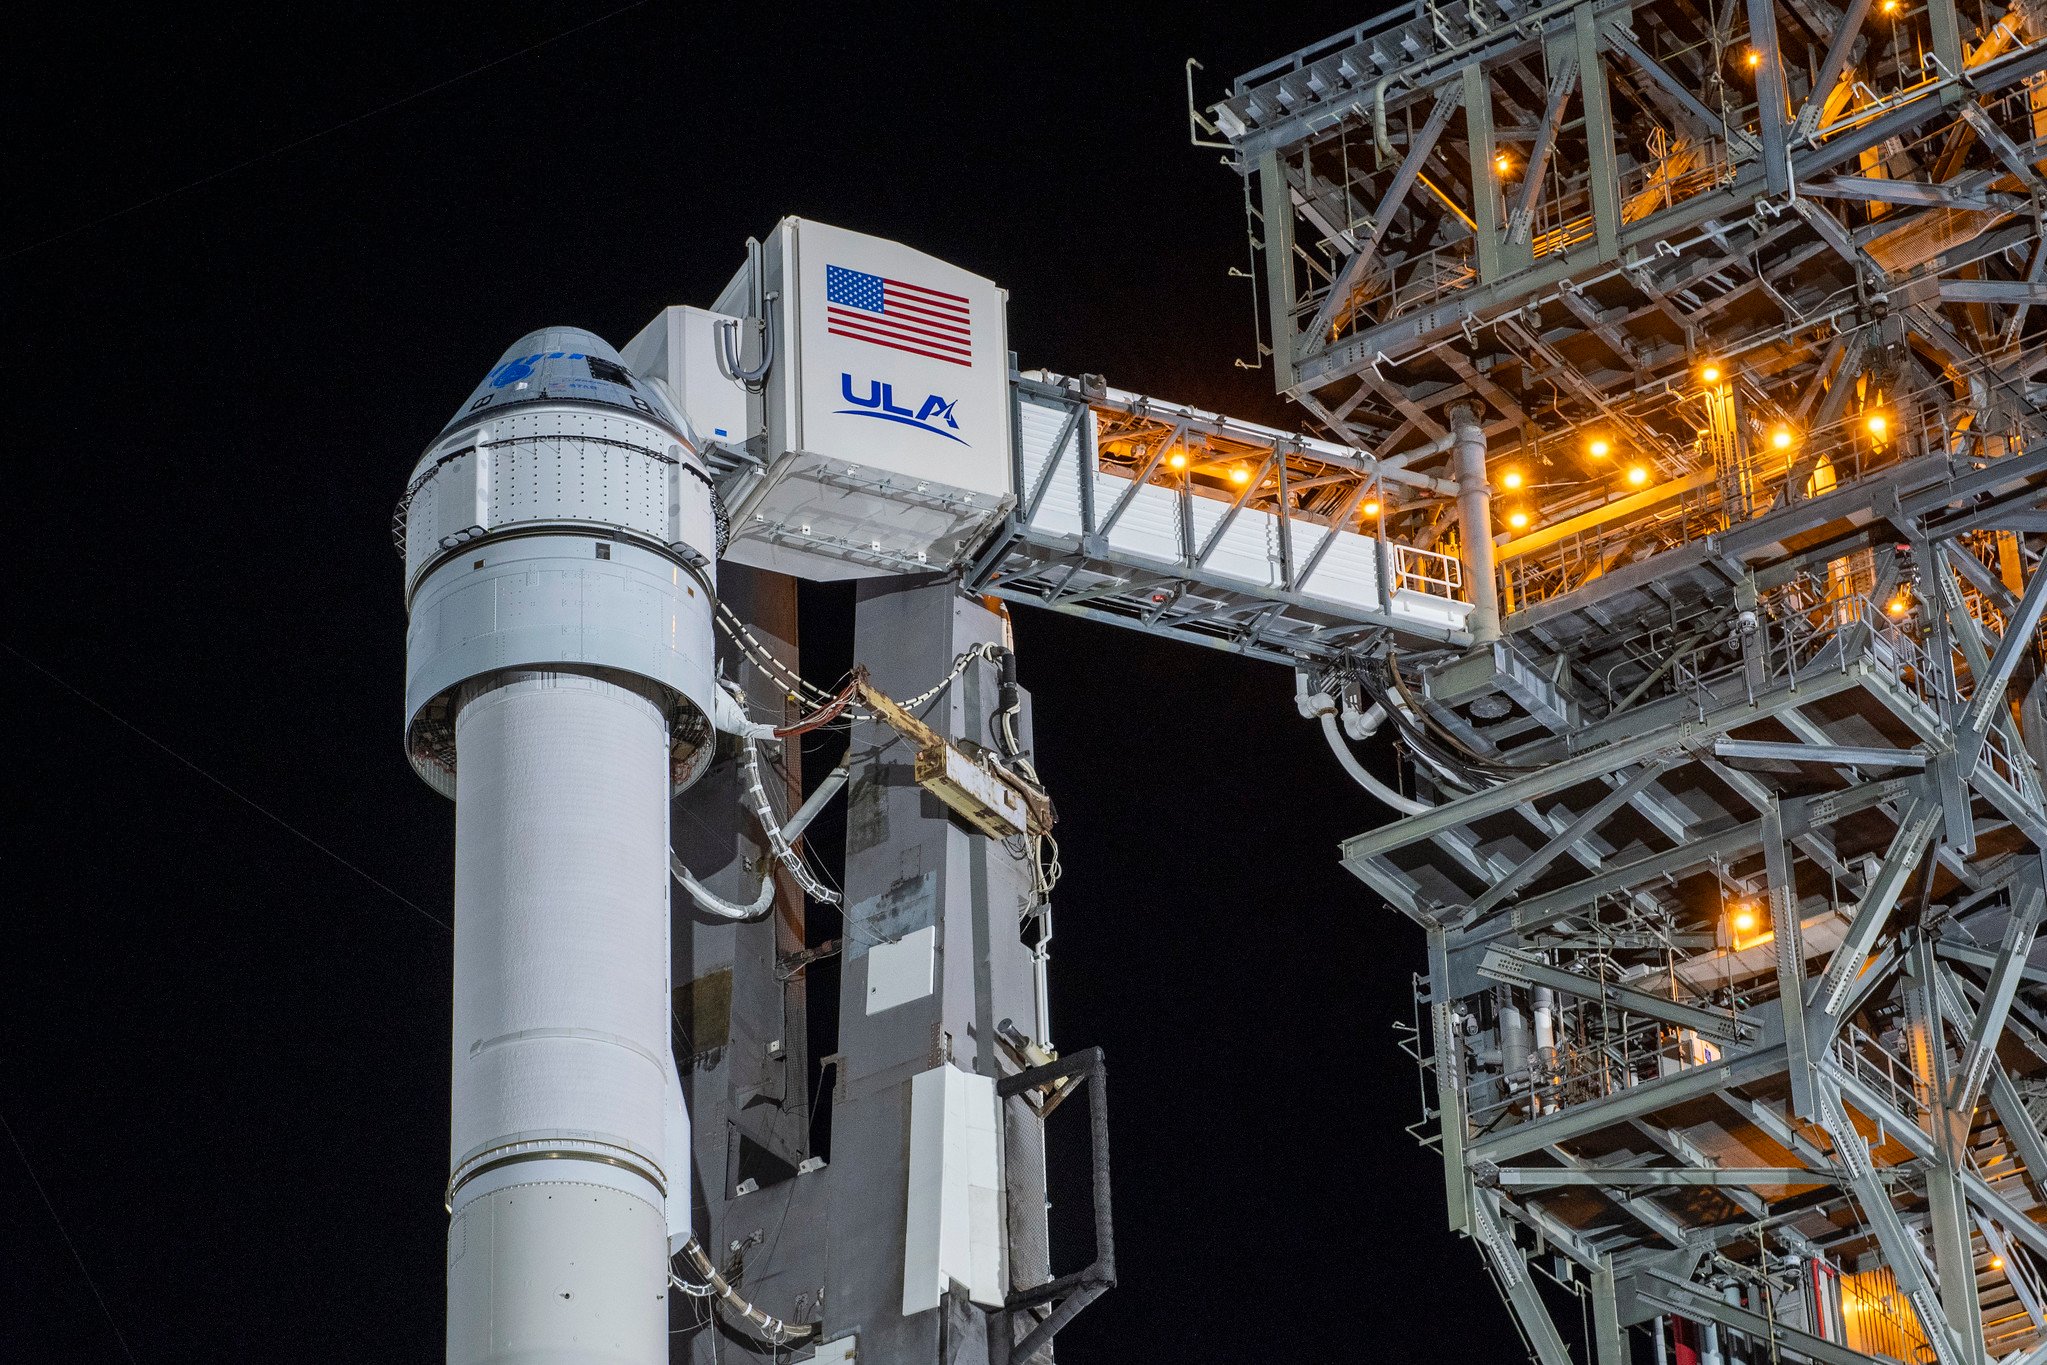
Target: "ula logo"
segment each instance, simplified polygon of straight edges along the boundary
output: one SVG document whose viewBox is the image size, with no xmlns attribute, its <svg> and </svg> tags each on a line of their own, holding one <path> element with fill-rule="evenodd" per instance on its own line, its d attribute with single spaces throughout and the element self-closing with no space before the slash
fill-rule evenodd
<svg viewBox="0 0 2047 1365">
<path fill-rule="evenodd" d="M 955 434 L 959 426 L 954 413 L 956 402 L 935 394 L 928 395 L 914 408 L 896 404 L 891 383 L 875 380 L 867 380 L 865 396 L 856 394 L 853 377 L 842 372 L 842 397 L 851 406 L 837 410 L 838 414 L 875 418 L 901 423 L 964 445 L 970 445 Z"/>
</svg>

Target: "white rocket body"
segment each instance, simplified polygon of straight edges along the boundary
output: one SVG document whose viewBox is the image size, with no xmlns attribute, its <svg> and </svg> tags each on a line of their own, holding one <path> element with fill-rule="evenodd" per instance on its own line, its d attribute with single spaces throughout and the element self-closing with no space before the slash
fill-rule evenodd
<svg viewBox="0 0 2047 1365">
<path fill-rule="evenodd" d="M 710 482 L 666 396 L 633 380 L 610 347 L 586 332 L 550 328 L 516 344 L 421 461 L 402 507 L 409 598 L 407 748 L 420 775 L 457 801 L 447 1360 L 456 1365 L 666 1365 L 670 1238 L 688 1235 L 689 1143 L 670 1040 L 668 802 L 707 763 L 720 702 L 712 677 L 711 569 L 717 553 Z"/>
</svg>

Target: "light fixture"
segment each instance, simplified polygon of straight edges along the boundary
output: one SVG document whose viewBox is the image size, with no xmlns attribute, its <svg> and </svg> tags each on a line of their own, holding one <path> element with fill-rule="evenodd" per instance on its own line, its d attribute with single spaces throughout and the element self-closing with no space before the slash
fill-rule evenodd
<svg viewBox="0 0 2047 1365">
<path fill-rule="evenodd" d="M 1701 367 L 1699 374 L 1701 381 L 1707 384 L 1714 384 L 1720 381 L 1722 372 L 1717 365 L 1709 362 Z"/>
<path fill-rule="evenodd" d="M 1251 478 L 1251 472 L 1242 465 L 1232 467 L 1229 473 L 1230 480 L 1239 486 L 1248 484 Z"/>
<path fill-rule="evenodd" d="M 1187 467 L 1188 459 L 1185 453 L 1177 450 L 1170 454 L 1167 460 L 1168 467 L 1176 471 L 1183 470 Z"/>
<path fill-rule="evenodd" d="M 1509 513 L 1507 520 L 1510 527 L 1516 530 L 1525 529 L 1529 522 L 1528 514 L 1524 510 L 1516 509 Z"/>
<path fill-rule="evenodd" d="M 2002 1271 L 2005 1267 L 2005 1258 L 2000 1255 L 1993 1254 L 1989 1261 L 1989 1268 L 1993 1271 Z"/>
<path fill-rule="evenodd" d="M 1746 63 L 1749 68 L 1754 69 L 1759 67 L 1762 62 L 1762 54 L 1754 48 L 1749 48 L 1746 54 Z"/>
<path fill-rule="evenodd" d="M 1612 452 L 1612 447 L 1610 442 L 1604 438 L 1594 437 L 1588 445 L 1588 453 L 1595 458 L 1607 458 Z"/>
<path fill-rule="evenodd" d="M 1780 425 L 1773 430 L 1770 438 L 1772 446 L 1779 450 L 1789 449 L 1793 442 L 1793 435 L 1787 426 Z"/>
<path fill-rule="evenodd" d="M 1650 477 L 1648 469 L 1644 466 L 1635 465 L 1629 467 L 1626 474 L 1627 481 L 1632 486 L 1640 487 L 1646 485 Z"/>
<path fill-rule="evenodd" d="M 1905 593 L 1901 592 L 1892 597 L 1888 603 L 1886 609 L 1888 614 L 1895 618 L 1904 616 L 1910 608 L 1910 599 Z"/>
<path fill-rule="evenodd" d="M 1512 168 L 1512 160 L 1505 151 L 1501 151 L 1494 157 L 1494 164 L 1497 172 L 1503 176 L 1508 174 Z"/>
<path fill-rule="evenodd" d="M 1737 933 L 1745 934 L 1754 931 L 1758 924 L 1758 916 L 1754 907 L 1746 902 L 1740 902 L 1735 905 L 1731 918 L 1731 925 Z"/>
<path fill-rule="evenodd" d="M 1510 491 L 1522 488 L 1525 482 L 1523 474 L 1517 470 L 1507 470 L 1502 477 L 1502 486 Z"/>
<path fill-rule="evenodd" d="M 1900 0 L 1883 0 L 1881 7 L 1881 13 L 1888 15 L 1895 15 L 1900 9 Z"/>
<path fill-rule="evenodd" d="M 1365 501 L 1362 511 L 1365 517 L 1370 518 L 1379 516 L 1382 509 L 1381 503 L 1377 499 Z"/>
<path fill-rule="evenodd" d="M 1870 414 L 1867 420 L 1867 429 L 1872 436 L 1879 440 L 1883 438 L 1887 431 L 1887 420 L 1883 414 L 1879 412 Z"/>
</svg>

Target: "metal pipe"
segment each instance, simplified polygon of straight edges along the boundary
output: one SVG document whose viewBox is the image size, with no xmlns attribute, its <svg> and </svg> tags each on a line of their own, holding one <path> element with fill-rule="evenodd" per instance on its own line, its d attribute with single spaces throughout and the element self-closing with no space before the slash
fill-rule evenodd
<svg viewBox="0 0 2047 1365">
<path fill-rule="evenodd" d="M 1462 403 L 1450 410 L 1460 526 L 1461 552 L 1474 608 L 1466 622 L 1475 647 L 1497 642 L 1501 634 L 1489 485 L 1487 481 L 1485 436 L 1474 409 Z"/>
<path fill-rule="evenodd" d="M 793 844 L 834 795 L 847 783 L 850 768 L 843 762 L 827 775 L 816 790 L 782 826 L 783 838 Z"/>
<path fill-rule="evenodd" d="M 1497 991 L 1497 1003 L 1502 1073 L 1504 1081 L 1511 1087 L 1526 1076 L 1529 1057 L 1529 1034 L 1526 1014 L 1515 1000 L 1512 988 L 1501 985 Z"/>
</svg>

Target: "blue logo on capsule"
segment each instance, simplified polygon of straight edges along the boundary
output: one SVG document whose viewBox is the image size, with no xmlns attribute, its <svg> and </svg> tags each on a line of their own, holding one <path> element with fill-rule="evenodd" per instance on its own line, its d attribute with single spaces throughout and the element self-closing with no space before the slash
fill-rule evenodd
<svg viewBox="0 0 2047 1365">
<path fill-rule="evenodd" d="M 534 374 L 541 361 L 564 358 L 577 360 L 585 358 L 583 353 L 555 353 L 536 353 L 527 357 L 507 361 L 490 374 L 488 382 L 493 389 L 502 389 L 516 382 L 527 379 Z"/>
<path fill-rule="evenodd" d="M 877 380 L 866 381 L 866 394 L 856 394 L 853 376 L 842 372 L 842 397 L 851 406 L 837 410 L 837 414 L 873 418 L 895 422 L 965 445 L 971 444 L 954 434 L 959 427 L 954 411 L 957 402 L 935 394 L 928 395 L 914 408 L 895 404 L 891 383 Z"/>
</svg>

